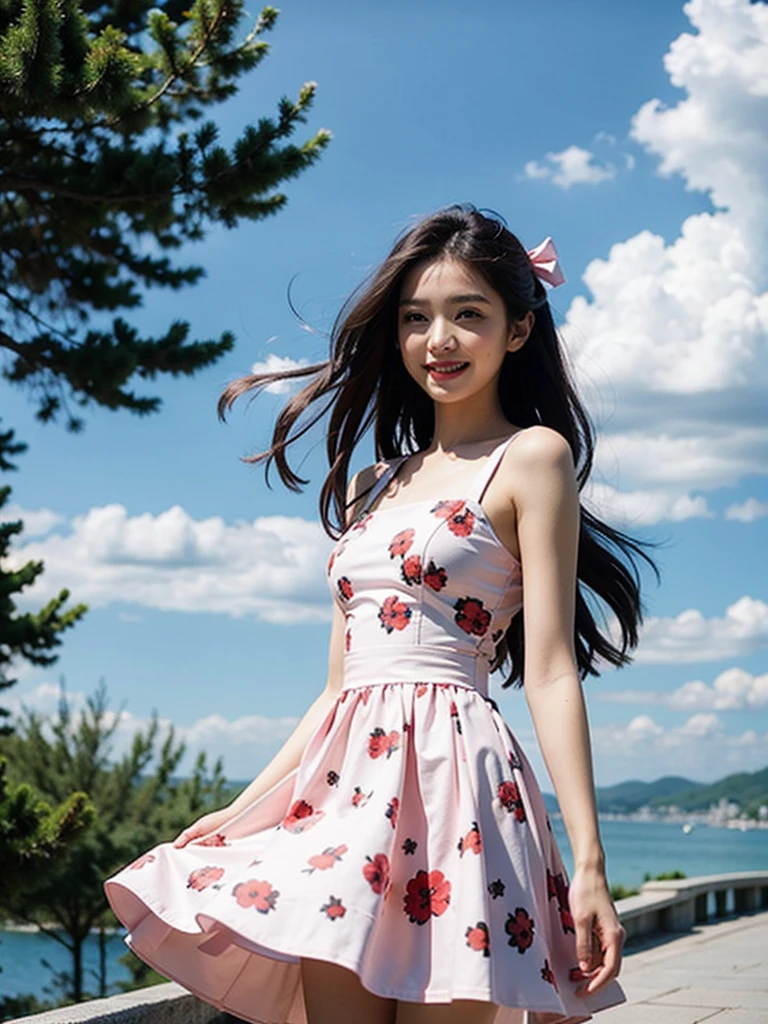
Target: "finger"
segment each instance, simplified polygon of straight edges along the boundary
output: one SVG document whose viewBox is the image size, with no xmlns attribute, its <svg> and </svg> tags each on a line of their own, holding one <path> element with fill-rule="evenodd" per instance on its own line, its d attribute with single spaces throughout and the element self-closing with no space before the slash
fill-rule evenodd
<svg viewBox="0 0 768 1024">
<path fill-rule="evenodd" d="M 621 934 L 617 933 L 607 944 L 603 954 L 603 963 L 582 989 L 583 994 L 592 994 L 611 980 L 618 976 L 621 962 L 621 951 L 622 945 Z"/>
<path fill-rule="evenodd" d="M 581 970 L 585 972 L 589 971 L 593 966 L 593 957 L 595 952 L 594 943 L 594 935 L 592 927 L 592 921 L 576 921 L 576 949 L 577 957 Z"/>
<path fill-rule="evenodd" d="M 174 842 L 174 847 L 183 847 L 195 837 L 192 829 L 184 829 L 179 835 Z"/>
</svg>

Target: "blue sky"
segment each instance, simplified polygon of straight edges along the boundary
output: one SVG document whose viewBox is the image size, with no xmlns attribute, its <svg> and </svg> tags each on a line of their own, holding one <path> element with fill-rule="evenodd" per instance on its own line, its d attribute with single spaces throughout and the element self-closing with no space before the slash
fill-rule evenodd
<svg viewBox="0 0 768 1024">
<path fill-rule="evenodd" d="M 180 255 L 206 267 L 206 278 L 188 293 L 149 292 L 133 323 L 159 335 L 173 318 L 188 319 L 197 338 L 234 330 L 238 344 L 225 360 L 191 380 L 151 382 L 138 390 L 163 397 L 162 412 L 146 419 L 95 410 L 80 436 L 37 423 L 26 396 L 2 384 L 2 422 L 30 445 L 11 481 L 15 510 L 28 524 L 12 558 L 43 558 L 47 570 L 24 605 L 36 609 L 64 585 L 91 610 L 66 638 L 58 665 L 42 672 L 20 665 L 5 704 L 52 708 L 62 676 L 76 704 L 104 678 L 115 707 L 124 705 L 120 743 L 155 710 L 196 748 L 223 755 L 231 778 L 256 775 L 324 683 L 329 611 L 323 568 L 329 545 L 317 526 L 317 494 L 324 472 L 320 433 L 298 455 L 311 482 L 304 495 L 292 495 L 239 458 L 264 446 L 283 395 L 265 395 L 218 423 L 214 406 L 223 385 L 273 356 L 294 360 L 324 358 L 326 332 L 342 302 L 413 218 L 449 202 L 467 201 L 499 211 L 529 247 L 553 235 L 569 282 L 551 295 L 578 380 L 602 434 L 591 500 L 613 520 L 658 543 L 663 584 L 647 589 L 647 623 L 635 666 L 586 682 L 598 784 L 677 773 L 704 780 L 764 766 L 768 725 L 766 542 L 768 538 L 767 328 L 768 143 L 754 128 L 767 120 L 768 8 L 741 0 L 652 1 L 640 6 L 603 2 L 478 3 L 362 4 L 292 0 L 282 8 L 266 59 L 216 117 L 226 142 L 307 80 L 318 81 L 317 100 L 301 139 L 322 126 L 335 136 L 319 164 L 288 186 L 288 208 L 269 221 L 213 232 Z M 521 693 L 500 698 L 506 718 L 526 746 L 545 788 L 550 788 Z M 292 299 L 315 333 L 305 331 L 289 310 L 286 293 L 293 276 Z M 371 460 L 370 443 L 358 455 L 356 467 Z"/>
</svg>

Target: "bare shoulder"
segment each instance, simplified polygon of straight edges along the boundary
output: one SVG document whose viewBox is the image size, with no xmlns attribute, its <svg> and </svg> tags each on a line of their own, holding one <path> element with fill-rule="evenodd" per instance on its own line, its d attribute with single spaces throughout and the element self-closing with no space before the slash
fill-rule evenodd
<svg viewBox="0 0 768 1024">
<path fill-rule="evenodd" d="M 350 523 L 358 514 L 364 503 L 365 498 L 383 470 L 383 464 L 379 462 L 366 467 L 353 475 L 349 482 L 347 490 L 347 522 Z"/>
<path fill-rule="evenodd" d="M 524 505 L 533 504 L 539 507 L 542 500 L 549 504 L 553 501 L 558 502 L 563 495 L 576 492 L 576 484 L 573 457 L 569 444 L 563 436 L 553 429 L 540 424 L 524 429 L 509 447 L 500 467 L 501 481 L 514 505 L 521 511 Z"/>
<path fill-rule="evenodd" d="M 529 471 L 539 471 L 544 473 L 559 472 L 573 472 L 573 459 L 570 446 L 564 437 L 554 429 L 543 425 L 535 425 L 522 430 L 508 449 L 505 461 L 518 468 L 524 468 Z"/>
</svg>

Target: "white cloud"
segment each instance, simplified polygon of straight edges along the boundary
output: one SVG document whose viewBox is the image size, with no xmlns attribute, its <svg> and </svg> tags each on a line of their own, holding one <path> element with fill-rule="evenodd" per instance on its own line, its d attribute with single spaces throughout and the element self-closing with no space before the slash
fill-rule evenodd
<svg viewBox="0 0 768 1024">
<path fill-rule="evenodd" d="M 717 676 L 711 687 L 699 680 L 689 681 L 669 694 L 668 702 L 670 706 L 682 709 L 703 709 L 730 710 L 753 709 L 768 707 L 768 674 L 755 676 L 739 668 L 734 667 L 723 672 Z"/>
<path fill-rule="evenodd" d="M 546 179 L 565 190 L 576 184 L 596 184 L 615 178 L 616 168 L 609 164 L 603 165 L 596 163 L 594 153 L 572 144 L 561 152 L 551 152 L 545 155 L 546 165 L 533 160 L 526 163 L 523 170 L 524 177 L 534 180 Z"/>
<path fill-rule="evenodd" d="M 196 720 L 189 725 L 173 723 L 168 718 L 159 718 L 158 750 L 173 724 L 176 741 L 185 743 L 187 748 L 181 767 L 182 772 L 190 770 L 199 752 L 205 750 L 210 766 L 221 756 L 227 778 L 242 779 L 254 777 L 272 753 L 273 749 L 291 734 L 300 720 L 288 716 L 275 718 L 259 715 L 246 715 L 231 720 L 215 713 Z M 21 696 L 12 690 L 3 702 L 14 717 L 18 717 L 25 708 L 47 718 L 55 715 L 60 701 L 64 694 L 73 713 L 72 728 L 76 728 L 86 705 L 86 694 L 81 691 L 65 691 L 60 684 L 42 682 Z M 150 719 L 134 715 L 127 710 L 117 711 L 110 709 L 105 716 L 105 725 L 110 726 L 117 720 L 117 727 L 113 735 L 111 757 L 115 760 L 130 749 L 133 736 L 140 730 L 146 730 Z"/>
<path fill-rule="evenodd" d="M 651 525 L 663 520 L 680 521 L 691 518 L 710 518 L 714 515 L 709 508 L 705 496 L 693 496 L 686 492 L 677 494 L 662 490 L 648 491 L 620 491 L 608 485 L 592 480 L 583 493 L 586 505 L 600 517 L 629 527 Z"/>
<path fill-rule="evenodd" d="M 748 596 L 744 596 L 726 609 L 725 617 L 719 618 L 707 618 L 698 609 L 688 609 L 673 617 L 649 618 L 643 626 L 640 642 L 634 658 L 637 663 L 656 664 L 697 663 L 745 656 L 768 644 L 768 604 Z"/>
<path fill-rule="evenodd" d="M 603 429 L 597 453 L 598 478 L 604 484 L 632 492 L 664 493 L 673 505 L 694 488 L 703 491 L 735 483 L 747 474 L 764 475 L 768 466 L 768 276 L 768 132 L 760 129 L 768 120 L 768 7 L 743 0 L 691 0 L 684 8 L 693 28 L 672 43 L 664 63 L 673 84 L 683 91 L 680 101 L 668 108 L 655 99 L 643 105 L 631 123 L 634 140 L 659 159 L 660 174 L 682 176 L 688 188 L 709 194 L 716 209 L 688 217 L 670 242 L 647 230 L 612 246 L 606 258 L 592 260 L 583 275 L 590 296 L 578 296 L 570 305 L 563 330 L 580 387 Z M 636 514 L 636 498 L 628 496 L 630 514 Z"/>
<path fill-rule="evenodd" d="M 598 143 L 603 143 L 613 148 L 617 145 L 617 140 L 616 136 L 608 132 L 601 130 L 596 133 L 593 140 Z"/>
<path fill-rule="evenodd" d="M 57 526 L 65 521 L 63 516 L 48 509 L 28 510 L 15 503 L 3 507 L 3 520 L 8 522 L 23 519 L 23 537 L 31 537 L 45 535 Z"/>
<path fill-rule="evenodd" d="M 752 496 L 740 504 L 733 504 L 728 507 L 725 513 L 726 519 L 750 523 L 761 517 L 768 515 L 768 502 L 760 502 Z"/>
<path fill-rule="evenodd" d="M 291 358 L 270 353 L 265 360 L 253 364 L 250 371 L 254 374 L 272 373 L 300 369 L 309 365 L 309 361 L 305 359 L 295 360 Z M 287 394 L 297 386 L 302 386 L 308 378 L 300 378 L 296 381 L 287 380 L 275 382 L 267 386 L 264 391 L 276 394 Z"/>
<path fill-rule="evenodd" d="M 601 758 L 609 756 L 618 763 L 624 760 L 652 760 L 653 770 L 649 777 L 657 778 L 665 774 L 679 774 L 681 770 L 694 769 L 699 774 L 712 779 L 711 764 L 706 764 L 717 751 L 718 763 L 727 762 L 730 766 L 737 765 L 763 767 L 768 732 L 762 735 L 752 728 L 736 735 L 728 733 L 715 713 L 696 713 L 679 725 L 665 728 L 647 714 L 638 715 L 625 724 L 608 724 L 594 727 L 592 731 L 595 756 Z M 714 777 L 726 774 L 726 770 L 721 770 Z"/>
<path fill-rule="evenodd" d="M 768 673 L 756 676 L 738 667 L 732 667 L 719 674 L 710 685 L 700 680 L 688 681 L 671 691 L 625 689 L 596 691 L 594 699 L 605 702 L 650 705 L 662 705 L 676 709 L 689 711 L 700 710 L 748 710 L 757 711 L 768 707 Z"/>
<path fill-rule="evenodd" d="M 121 504 L 93 508 L 67 523 L 68 529 L 12 548 L 8 560 L 9 568 L 17 568 L 29 559 L 43 559 L 46 571 L 18 602 L 37 606 L 66 586 L 78 601 L 97 607 L 126 602 L 154 609 L 225 614 L 238 618 L 248 614 L 272 623 L 326 621 L 330 616 L 330 601 L 325 580 L 325 564 L 330 544 L 319 524 L 298 517 L 262 516 L 251 521 L 239 520 L 229 525 L 220 516 L 196 521 L 178 505 L 156 515 L 147 513 L 130 516 Z"/>
</svg>

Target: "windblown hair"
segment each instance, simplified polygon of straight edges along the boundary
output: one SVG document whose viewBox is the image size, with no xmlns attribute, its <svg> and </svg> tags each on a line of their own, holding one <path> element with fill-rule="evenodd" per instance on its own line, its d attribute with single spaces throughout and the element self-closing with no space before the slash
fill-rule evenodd
<svg viewBox="0 0 768 1024">
<path fill-rule="evenodd" d="M 288 466 L 287 449 L 329 412 L 326 444 L 330 470 L 320 492 L 320 514 L 327 533 L 336 538 L 346 527 L 348 469 L 354 448 L 373 425 L 377 457 L 387 459 L 420 451 L 431 445 L 434 429 L 434 402 L 406 371 L 396 343 L 398 304 L 403 278 L 416 263 L 449 258 L 467 263 L 503 298 L 510 323 L 535 310 L 535 324 L 524 346 L 505 356 L 498 383 L 501 406 L 507 419 L 521 428 L 543 424 L 562 434 L 571 448 L 579 490 L 583 489 L 592 468 L 595 441 L 591 423 L 570 379 L 543 284 L 534 273 L 525 248 L 496 215 L 488 216 L 470 204 L 452 205 L 425 218 L 403 233 L 379 268 L 346 302 L 332 325 L 329 361 L 296 369 L 247 376 L 229 384 L 219 399 L 218 412 L 222 420 L 239 396 L 280 381 L 307 376 L 312 380 L 286 403 L 277 418 L 270 448 L 243 461 L 274 463 L 285 486 L 296 491 L 306 482 Z M 637 642 L 641 616 L 639 558 L 656 570 L 642 543 L 603 522 L 582 506 L 577 571 L 575 650 L 580 678 L 598 674 L 597 658 L 615 666 L 626 664 Z M 498 645 L 492 667 L 510 666 L 504 686 L 522 685 L 524 654 L 523 616 L 517 615 Z M 620 636 L 615 642 L 605 625 L 605 610 L 614 615 Z"/>
</svg>

